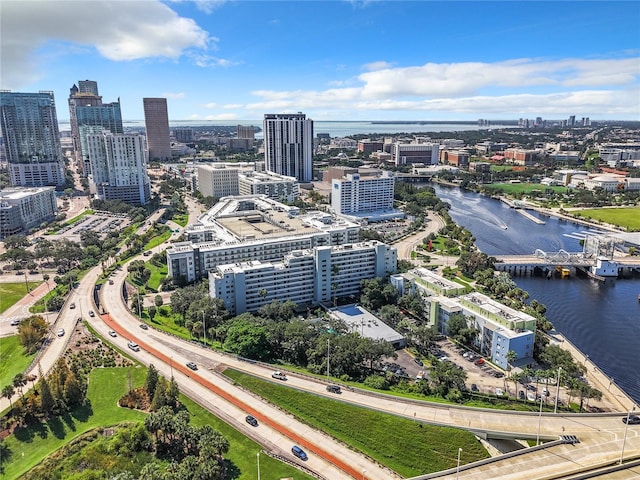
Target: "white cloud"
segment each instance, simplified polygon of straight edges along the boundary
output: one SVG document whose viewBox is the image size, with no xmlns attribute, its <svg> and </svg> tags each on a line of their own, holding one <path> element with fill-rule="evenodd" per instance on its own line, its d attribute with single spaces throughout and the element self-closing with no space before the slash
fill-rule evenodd
<svg viewBox="0 0 640 480">
<path fill-rule="evenodd" d="M 226 109 L 238 109 L 243 107 L 243 104 L 226 104 L 221 107 L 221 108 Z"/>
<path fill-rule="evenodd" d="M 217 103 L 213 102 L 210 102 L 202 105 L 203 108 L 212 109 L 219 108 L 219 106 Z"/>
<path fill-rule="evenodd" d="M 170 92 L 166 92 L 161 95 L 163 97 L 164 97 L 168 99 L 181 99 L 185 97 L 185 93 L 183 92 L 174 92 L 176 93 Z"/>
<path fill-rule="evenodd" d="M 382 61 L 376 61 L 378 62 L 373 62 L 366 64 L 364 64 L 362 68 L 365 70 L 372 71 L 382 70 L 392 68 L 393 64 L 388 62 Z"/>
<path fill-rule="evenodd" d="M 207 50 L 215 41 L 192 19 L 181 17 L 167 6 L 157 1 L 133 1 L 119 2 L 103 0 L 68 2 L 55 2 L 43 0 L 29 1 L 8 0 L 2 2 L 1 37 L 2 47 L 2 87 L 13 88 L 35 81 L 43 74 L 39 72 L 39 64 L 46 59 L 38 56 L 38 52 L 52 42 L 56 42 L 56 55 L 73 54 L 78 47 L 94 47 L 101 56 L 114 61 L 123 61 L 159 57 L 176 59 L 190 49 Z"/>
<path fill-rule="evenodd" d="M 233 66 L 238 64 L 237 62 L 233 62 L 229 60 L 217 57 L 211 56 L 201 52 L 192 52 L 188 54 L 197 66 L 202 67 L 226 67 Z"/>
<path fill-rule="evenodd" d="M 432 111 L 483 115 L 496 114 L 565 114 L 578 111 L 592 114 L 638 116 L 640 64 L 638 57 L 609 59 L 567 59 L 555 60 L 517 59 L 493 63 L 471 62 L 443 64 L 428 64 L 412 67 L 390 68 L 363 73 L 358 77 L 356 87 L 352 80 L 337 80 L 326 90 L 293 90 L 289 91 L 257 90 L 251 93 L 260 100 L 247 105 L 248 110 L 256 113 L 270 111 L 346 111 L 386 112 L 393 111 Z"/>
</svg>

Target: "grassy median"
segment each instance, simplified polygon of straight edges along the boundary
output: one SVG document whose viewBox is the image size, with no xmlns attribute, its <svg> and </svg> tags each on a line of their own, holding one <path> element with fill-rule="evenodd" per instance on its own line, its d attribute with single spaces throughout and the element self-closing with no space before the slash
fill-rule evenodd
<svg viewBox="0 0 640 480">
<path fill-rule="evenodd" d="M 454 428 L 426 425 L 418 422 L 356 406 L 278 385 L 231 369 L 226 369 L 224 374 L 243 387 L 258 394 L 273 404 L 291 413 L 301 421 L 325 432 L 339 440 L 364 453 L 404 477 L 410 477 L 456 467 L 458 448 L 463 448 L 461 463 L 468 463 L 489 457 L 486 451 L 470 432 Z"/>
</svg>

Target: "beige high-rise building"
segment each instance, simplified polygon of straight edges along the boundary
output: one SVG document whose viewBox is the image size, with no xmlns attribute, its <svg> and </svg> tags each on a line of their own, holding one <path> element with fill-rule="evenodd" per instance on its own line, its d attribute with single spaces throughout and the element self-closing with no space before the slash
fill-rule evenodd
<svg viewBox="0 0 640 480">
<path fill-rule="evenodd" d="M 145 122 L 149 161 L 168 161 L 172 158 L 169 126 L 167 104 L 166 98 L 143 98 Z"/>
</svg>

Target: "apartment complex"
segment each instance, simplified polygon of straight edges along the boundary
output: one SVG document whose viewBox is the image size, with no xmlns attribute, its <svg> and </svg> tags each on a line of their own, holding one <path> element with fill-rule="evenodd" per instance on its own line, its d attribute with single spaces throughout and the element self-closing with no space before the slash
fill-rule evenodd
<svg viewBox="0 0 640 480">
<path fill-rule="evenodd" d="M 19 187 L 13 187 L 0 190 L 0 239 L 17 234 L 26 234 L 32 228 L 39 228 L 42 223 L 52 221 L 58 212 L 54 187 L 33 187 L 29 188 Z"/>
<path fill-rule="evenodd" d="M 221 265 L 209 274 L 210 296 L 223 300 L 227 309 L 234 314 L 239 314 L 247 311 L 252 312 L 271 302 L 290 300 L 296 303 L 300 309 L 324 303 L 340 298 L 359 295 L 360 289 L 360 282 L 365 279 L 384 277 L 395 272 L 397 267 L 397 254 L 395 249 L 382 243 L 374 241 L 336 246 L 323 246 L 305 250 L 293 251 L 285 255 L 283 261 L 273 262 L 250 261 L 241 263 Z"/>
<path fill-rule="evenodd" d="M 393 209 L 394 186 L 393 173 L 388 171 L 379 171 L 367 176 L 356 173 L 347 173 L 344 178 L 333 179 L 331 193 L 331 207 L 334 212 L 345 215 L 368 213 L 391 210 Z"/>
<path fill-rule="evenodd" d="M 301 113 L 296 114 L 264 114 L 264 144 L 266 171 L 295 178 L 300 182 L 310 182 L 313 178 L 312 160 L 313 134 L 313 121 Z"/>
<path fill-rule="evenodd" d="M 83 172 L 84 176 L 88 176 L 91 171 L 88 154 L 82 150 L 81 127 L 100 127 L 113 133 L 124 133 L 121 112 L 120 101 L 108 103 L 103 103 L 98 91 L 97 81 L 84 80 L 71 87 L 68 101 L 70 116 L 71 133 L 75 158 Z"/>
<path fill-rule="evenodd" d="M 137 134 L 115 134 L 97 127 L 84 127 L 80 130 L 83 141 L 83 151 L 87 153 L 91 164 L 90 187 L 93 193 L 99 198 L 105 200 L 121 200 L 132 205 L 145 205 L 151 200 L 150 182 L 146 169 L 146 144 L 144 136 Z"/>
<path fill-rule="evenodd" d="M 8 170 L 11 185 L 32 187 L 45 186 L 61 186 L 65 184 L 64 167 L 54 96 L 53 92 L 43 91 L 35 93 L 0 91 L 0 126 L 3 137 Z"/>
<path fill-rule="evenodd" d="M 323 246 L 339 245 L 358 242 L 359 226 L 353 222 L 322 212 L 310 212 L 302 216 L 296 207 L 287 206 L 263 195 L 223 197 L 213 208 L 199 218 L 197 223 L 188 226 L 185 232 L 189 241 L 174 244 L 167 251 L 168 274 L 175 280 L 191 282 L 204 277 L 218 266 L 251 261 L 281 261 L 289 252 Z"/>
<path fill-rule="evenodd" d="M 426 315 L 432 325 L 436 326 L 439 332 L 447 334 L 449 318 L 456 313 L 464 316 L 469 327 L 477 331 L 475 345 L 481 353 L 502 368 L 507 369 L 507 352 L 514 351 L 518 358 L 512 365 L 524 366 L 533 363 L 533 352 L 536 327 L 536 319 L 526 313 L 510 308 L 478 292 L 465 293 L 465 287 L 439 276 L 428 269 L 418 268 L 400 275 L 392 276 L 391 280 L 401 294 L 410 291 L 418 291 L 426 304 Z"/>
<path fill-rule="evenodd" d="M 220 198 L 239 194 L 238 176 L 240 168 L 228 168 L 225 164 L 197 165 L 197 179 L 198 191 L 205 197 L 209 197 Z"/>
<path fill-rule="evenodd" d="M 143 104 L 145 120 L 145 128 L 147 140 L 148 152 L 148 159 L 151 161 L 166 161 L 171 160 L 172 156 L 167 104 L 167 98 L 143 98 Z"/>
</svg>

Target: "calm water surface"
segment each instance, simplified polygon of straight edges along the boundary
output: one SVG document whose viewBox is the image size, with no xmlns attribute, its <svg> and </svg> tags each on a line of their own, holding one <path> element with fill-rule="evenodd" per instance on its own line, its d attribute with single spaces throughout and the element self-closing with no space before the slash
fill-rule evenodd
<svg viewBox="0 0 640 480">
<path fill-rule="evenodd" d="M 636 401 L 640 403 L 640 304 L 637 299 L 640 289 L 640 278 L 609 280 L 605 282 L 582 278 L 554 279 L 550 280 L 534 277 L 513 277 L 519 287 L 529 292 L 531 298 L 546 304 L 548 320 L 560 331 Z M 500 202 L 471 192 L 435 185 L 438 196 L 451 204 L 450 214 L 457 223 L 466 227 L 472 232 L 480 249 L 490 255 L 505 254 L 531 254 L 538 248 L 550 252 L 562 249 L 572 252 L 583 250 L 578 240 L 590 231 L 585 227 L 545 216 L 546 225 L 537 225 Z"/>
</svg>

